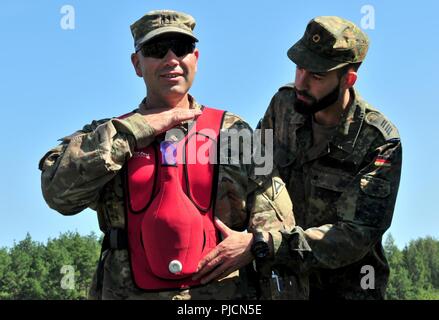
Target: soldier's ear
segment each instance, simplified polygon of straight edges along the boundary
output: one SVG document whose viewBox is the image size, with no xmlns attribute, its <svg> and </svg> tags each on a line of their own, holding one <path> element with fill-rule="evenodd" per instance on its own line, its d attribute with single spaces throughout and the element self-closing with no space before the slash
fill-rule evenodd
<svg viewBox="0 0 439 320">
<path fill-rule="evenodd" d="M 137 76 L 139 77 L 143 77 L 142 72 L 140 65 L 140 63 L 139 58 L 137 53 L 132 53 L 131 57 L 131 61 L 135 70 Z"/>
<path fill-rule="evenodd" d="M 196 57 L 195 72 L 197 72 L 197 68 L 199 56 L 199 52 L 198 48 L 195 48 L 194 53 L 195 57 Z"/>
<path fill-rule="evenodd" d="M 355 71 L 351 70 L 349 70 L 345 75 L 345 79 L 344 84 L 345 82 L 346 89 L 353 87 L 356 82 L 357 78 L 357 74 Z"/>
<path fill-rule="evenodd" d="M 200 49 L 196 48 L 194 50 L 194 56 L 195 54 L 197 61 L 199 57 L 199 50 Z"/>
</svg>

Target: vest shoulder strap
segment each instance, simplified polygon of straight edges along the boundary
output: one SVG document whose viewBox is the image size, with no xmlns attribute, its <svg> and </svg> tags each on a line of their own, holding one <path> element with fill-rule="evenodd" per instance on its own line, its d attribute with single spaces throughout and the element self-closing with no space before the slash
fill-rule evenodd
<svg viewBox="0 0 439 320">
<path fill-rule="evenodd" d="M 197 131 L 204 130 L 202 129 L 211 129 L 217 135 L 214 137 L 209 137 L 216 140 L 217 137 L 221 129 L 225 113 L 226 111 L 208 107 L 204 106 L 202 108 L 203 112 L 201 116 L 197 120 L 196 124 L 197 128 Z M 206 130 L 206 134 L 208 131 Z"/>
</svg>

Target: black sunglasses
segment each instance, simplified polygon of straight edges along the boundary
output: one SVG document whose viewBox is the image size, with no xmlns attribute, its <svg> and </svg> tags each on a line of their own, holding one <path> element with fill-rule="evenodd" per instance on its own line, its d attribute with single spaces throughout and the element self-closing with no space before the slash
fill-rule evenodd
<svg viewBox="0 0 439 320">
<path fill-rule="evenodd" d="M 140 50 L 144 57 L 150 57 L 154 58 L 161 59 L 167 54 L 168 50 L 172 50 L 177 57 L 181 57 L 194 52 L 195 48 L 195 44 L 193 41 L 185 39 L 163 39 L 155 42 L 145 44 Z"/>
</svg>

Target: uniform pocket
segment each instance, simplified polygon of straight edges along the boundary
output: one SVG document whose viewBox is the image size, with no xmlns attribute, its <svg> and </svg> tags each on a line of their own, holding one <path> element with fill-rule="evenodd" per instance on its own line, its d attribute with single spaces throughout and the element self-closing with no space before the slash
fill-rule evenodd
<svg viewBox="0 0 439 320">
<path fill-rule="evenodd" d="M 369 196 L 380 198 L 385 198 L 389 196 L 390 194 L 390 183 L 386 180 L 368 175 L 365 175 L 361 178 L 360 183 L 360 188 L 363 193 Z"/>
<path fill-rule="evenodd" d="M 352 176 L 342 172 L 331 172 L 325 171 L 321 169 L 315 169 L 315 168 L 310 171 L 311 178 L 310 176 L 310 181 L 313 186 L 326 189 L 333 191 L 340 192 L 344 192 L 353 179 Z"/>
</svg>

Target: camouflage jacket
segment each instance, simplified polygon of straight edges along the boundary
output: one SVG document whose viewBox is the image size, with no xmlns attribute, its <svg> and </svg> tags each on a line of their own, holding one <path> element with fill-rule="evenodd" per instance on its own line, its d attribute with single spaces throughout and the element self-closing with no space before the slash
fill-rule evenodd
<svg viewBox="0 0 439 320">
<path fill-rule="evenodd" d="M 273 98 L 264 117 L 259 126 L 263 129 L 274 129 L 274 161 L 293 201 L 296 226 L 292 233 L 276 232 L 272 234 L 280 245 L 277 249 L 276 264 L 284 268 L 309 275 L 310 297 L 375 299 L 383 297 L 388 279 L 389 270 L 381 242 L 383 233 L 387 230 L 391 223 L 400 180 L 402 157 L 402 150 L 398 130 L 382 114 L 360 98 L 356 90 L 350 90 L 355 99 L 342 116 L 341 121 L 328 141 L 313 146 L 312 118 L 298 113 L 294 110 L 293 104 L 295 99 L 294 85 L 290 84 L 281 88 Z M 367 266 L 373 267 L 374 274 L 367 272 Z M 362 287 L 375 288 L 366 290 Z"/>
<path fill-rule="evenodd" d="M 60 144 L 48 152 L 40 161 L 39 167 L 42 172 L 42 189 L 44 198 L 50 207 L 65 215 L 74 215 L 87 208 L 96 210 L 100 228 L 104 233 L 111 228 L 125 228 L 125 203 L 122 170 L 126 162 L 133 154 L 135 148 L 144 148 L 154 141 L 154 131 L 140 113 L 145 106 L 142 102 L 133 114 L 123 119 L 114 118 L 95 121 L 69 136 L 62 138 Z M 241 163 L 234 164 L 220 164 L 215 209 L 215 215 L 230 227 L 236 230 L 248 230 L 292 229 L 294 222 L 292 214 L 292 205 L 285 186 L 275 172 L 270 176 L 255 176 L 252 172 L 253 165 Z M 117 299 L 231 299 L 251 296 L 237 290 L 243 287 L 237 271 L 217 282 L 213 282 L 205 286 L 186 290 L 153 293 L 140 291 L 133 284 L 127 249 L 105 251 L 103 283 L 102 292 L 97 291 L 97 275 L 95 275 L 90 293 L 90 298 Z M 221 130 L 234 129 L 239 130 L 251 130 L 248 124 L 234 114 L 227 112 L 224 118 Z M 191 108 L 201 107 L 191 96 Z M 273 189 L 273 183 L 280 184 L 284 187 Z M 187 128 L 188 122 L 178 126 L 182 129 Z M 238 151 L 230 149 L 230 153 Z"/>
</svg>

